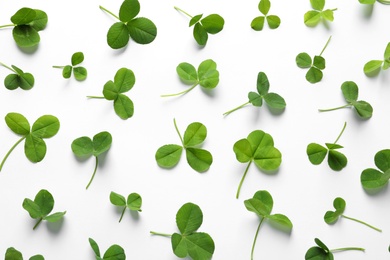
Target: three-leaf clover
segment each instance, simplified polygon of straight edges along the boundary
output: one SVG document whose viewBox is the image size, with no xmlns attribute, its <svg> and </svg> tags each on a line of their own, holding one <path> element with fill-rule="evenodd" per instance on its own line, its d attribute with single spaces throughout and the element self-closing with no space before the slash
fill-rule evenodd
<svg viewBox="0 0 390 260">
<path fill-rule="evenodd" d="M 194 122 L 187 126 L 183 139 L 180 133 L 176 124 L 176 120 L 174 119 L 174 124 L 176 131 L 179 136 L 182 145 L 170 144 L 164 145 L 159 148 L 156 152 L 155 157 L 157 163 L 160 167 L 167 168 L 171 168 L 175 166 L 180 160 L 183 149 L 185 150 L 186 154 L 187 161 L 191 168 L 200 173 L 207 171 L 210 167 L 213 161 L 212 154 L 208 151 L 197 147 L 202 144 L 206 138 L 207 134 L 207 128 L 203 124 L 198 122 Z"/>
<path fill-rule="evenodd" d="M 340 217 L 341 217 L 360 223 L 365 225 L 379 232 L 382 232 L 382 230 L 364 222 L 360 220 L 346 216 L 343 214 L 346 206 L 346 201 L 342 198 L 338 197 L 334 199 L 333 204 L 335 211 L 327 211 L 324 216 L 324 221 L 328 224 L 333 224 L 337 222 L 339 218 Z"/>
<path fill-rule="evenodd" d="M 346 121 L 342 130 L 334 143 L 325 143 L 326 147 L 316 143 L 310 143 L 307 147 L 306 152 L 308 156 L 310 162 L 314 165 L 318 165 L 322 163 L 328 153 L 328 164 L 332 170 L 336 171 L 340 171 L 346 166 L 348 161 L 346 156 L 340 152 L 335 151 L 344 147 L 336 143 L 343 133 L 346 127 Z"/>
<path fill-rule="evenodd" d="M 12 247 L 11 247 L 7 249 L 5 255 L 5 260 L 23 260 L 23 256 L 21 252 Z M 44 257 L 41 255 L 35 255 L 31 257 L 30 256 L 29 260 L 44 260 Z"/>
<path fill-rule="evenodd" d="M 78 65 L 84 61 L 84 54 L 81 52 L 77 52 L 72 55 L 71 60 L 71 65 L 61 66 L 53 66 L 53 68 L 58 68 L 62 69 L 62 76 L 66 79 L 70 78 L 72 74 L 72 70 L 76 79 L 76 80 L 81 81 L 85 80 L 87 76 L 87 69 L 81 66 L 75 66 Z"/>
<path fill-rule="evenodd" d="M 34 199 L 34 201 L 28 198 L 25 198 L 22 205 L 24 209 L 28 212 L 31 218 L 39 220 L 34 226 L 33 230 L 40 224 L 43 219 L 49 222 L 56 222 L 62 219 L 66 212 L 67 211 L 61 212 L 57 212 L 50 215 L 48 214 L 53 210 L 54 204 L 54 199 L 51 193 L 46 190 L 42 189 L 37 194 Z"/>
<path fill-rule="evenodd" d="M 14 90 L 19 87 L 24 90 L 28 90 L 32 88 L 34 85 L 35 80 L 33 75 L 31 73 L 25 72 L 24 72 L 19 68 L 13 65 L 10 67 L 0 62 L 0 65 L 8 69 L 14 73 L 7 75 L 5 79 L 4 80 L 4 84 L 6 88 L 10 90 Z"/>
<path fill-rule="evenodd" d="M 304 22 L 306 26 L 312 27 L 316 26 L 320 21 L 324 19 L 331 22 L 334 20 L 334 13 L 337 9 L 338 8 L 332 9 L 328 9 L 324 10 L 325 2 L 325 0 L 310 0 L 311 5 L 314 10 L 307 11 L 304 15 Z"/>
<path fill-rule="evenodd" d="M 0 28 L 10 27 L 14 27 L 12 32 L 14 40 L 19 47 L 32 47 L 37 45 L 40 41 L 40 36 L 38 32 L 45 29 L 46 25 L 48 21 L 48 17 L 46 13 L 42 10 L 34 9 L 23 7 L 16 12 L 10 19 L 13 24 L 2 25 Z"/>
<path fill-rule="evenodd" d="M 379 170 L 372 168 L 368 168 L 362 171 L 360 178 L 363 187 L 368 190 L 373 189 L 379 189 L 384 187 L 389 182 L 390 176 L 390 149 L 384 149 L 376 153 L 374 158 L 375 164 Z"/>
<path fill-rule="evenodd" d="M 363 69 L 365 74 L 370 77 L 375 76 L 380 73 L 381 67 L 383 70 L 387 70 L 390 66 L 390 41 L 387 45 L 387 46 L 384 53 L 384 60 L 372 60 L 368 62 L 364 65 L 364 69 Z"/>
<path fill-rule="evenodd" d="M 216 69 L 217 65 L 213 60 L 209 59 L 200 63 L 197 71 L 193 65 L 186 62 L 181 63 L 177 66 L 176 70 L 179 77 L 182 82 L 187 85 L 191 85 L 191 87 L 184 91 L 174 94 L 169 94 L 161 95 L 161 97 L 168 97 L 181 95 L 187 93 L 193 89 L 198 85 L 206 89 L 213 89 L 218 85 L 219 81 L 219 71 Z"/>
<path fill-rule="evenodd" d="M 279 95 L 275 93 L 269 93 L 269 89 L 270 85 L 267 75 L 263 72 L 259 72 L 257 78 L 257 92 L 249 92 L 248 97 L 249 101 L 235 108 L 224 113 L 223 115 L 226 116 L 235 111 L 249 104 L 251 104 L 256 107 L 261 107 L 263 103 L 263 98 L 267 105 L 273 109 L 281 110 L 286 107 L 286 103 L 284 99 Z"/>
<path fill-rule="evenodd" d="M 109 46 L 113 49 L 119 49 L 124 47 L 128 44 L 130 37 L 137 43 L 142 44 L 148 44 L 154 41 L 156 37 L 157 33 L 157 29 L 154 23 L 149 19 L 144 17 L 140 17 L 136 18 L 140 11 L 140 4 L 138 0 L 125 0 L 122 4 L 119 11 L 119 16 L 114 14 L 105 8 L 101 6 L 99 6 L 101 10 L 106 12 L 114 17 L 120 21 L 115 23 L 109 28 L 107 35 L 107 42 Z"/>
<path fill-rule="evenodd" d="M 220 15 L 216 14 L 211 14 L 207 16 L 202 19 L 203 15 L 203 14 L 192 16 L 186 12 L 179 8 L 175 6 L 174 8 L 179 11 L 191 18 L 189 23 L 189 27 L 195 26 L 194 27 L 193 32 L 193 36 L 197 43 L 201 46 L 205 46 L 207 42 L 208 38 L 208 34 L 216 34 L 220 32 L 223 28 L 224 26 L 224 20 Z"/>
<path fill-rule="evenodd" d="M 108 132 L 104 131 L 95 135 L 92 140 L 86 136 L 80 137 L 74 140 L 71 145 L 71 149 L 76 156 L 82 158 L 88 158 L 93 155 L 95 158 L 95 166 L 93 174 L 89 182 L 86 187 L 87 190 L 93 180 L 97 170 L 99 162 L 98 157 L 103 153 L 109 150 L 111 146 L 112 140 L 112 135 Z"/>
<path fill-rule="evenodd" d="M 261 226 L 264 220 L 267 219 L 271 222 L 284 229 L 290 232 L 293 227 L 292 223 L 288 217 L 282 214 L 271 214 L 273 207 L 273 199 L 271 195 L 268 191 L 264 190 L 259 190 L 254 194 L 253 198 L 244 201 L 244 204 L 247 210 L 256 213 L 261 219 L 256 232 L 252 246 L 251 257 L 252 260 L 254 255 L 254 250 L 258 234 Z"/>
<path fill-rule="evenodd" d="M 60 124 L 59 120 L 54 116 L 50 115 L 45 115 L 38 118 L 33 124 L 31 130 L 28 120 L 22 115 L 18 113 L 8 113 L 5 118 L 6 123 L 9 128 L 15 133 L 22 136 L 11 148 L 7 153 L 4 158 L 0 165 L 0 171 L 8 157 L 18 144 L 25 140 L 24 149 L 25 154 L 28 159 L 32 162 L 36 163 L 42 161 L 44 158 L 47 150 L 45 141 L 42 139 L 52 137 L 57 134 L 59 130 Z"/>
<path fill-rule="evenodd" d="M 305 52 L 299 53 L 296 57 L 296 63 L 299 68 L 309 68 L 305 76 L 307 81 L 313 84 L 321 81 L 323 77 L 323 73 L 322 70 L 324 70 L 326 66 L 326 62 L 322 55 L 328 45 L 330 41 L 332 36 L 330 36 L 327 42 L 319 55 L 315 55 L 313 59 L 306 53 Z"/>
<path fill-rule="evenodd" d="M 278 149 L 274 147 L 274 143 L 273 139 L 271 135 L 261 130 L 255 130 L 250 133 L 247 138 L 240 139 L 234 144 L 233 149 L 237 160 L 242 163 L 248 163 L 242 178 L 237 189 L 236 198 L 240 197 L 239 196 L 240 190 L 249 168 L 253 161 L 261 170 L 268 171 L 273 171 L 278 169 L 282 161 L 282 154 Z"/>
<path fill-rule="evenodd" d="M 213 239 L 209 234 L 202 232 L 197 232 L 203 221 L 203 214 L 199 206 L 190 202 L 183 205 L 176 214 L 176 222 L 180 233 L 167 234 L 151 231 L 150 232 L 151 234 L 160 236 L 171 237 L 172 250 L 177 257 L 182 258 L 189 257 L 194 260 L 207 260 L 211 259 L 215 249 L 215 245 Z"/>
<path fill-rule="evenodd" d="M 312 247 L 306 252 L 305 256 L 305 260 L 317 260 L 315 259 L 322 260 L 333 260 L 334 258 L 333 253 L 344 251 L 352 250 L 363 251 L 364 253 L 365 249 L 364 248 L 352 247 L 339 248 L 330 250 L 329 249 L 322 241 L 317 238 L 313 239 L 317 245 L 317 246 Z"/>
<path fill-rule="evenodd" d="M 110 246 L 106 251 L 103 256 L 102 258 L 101 256 L 99 247 L 97 244 L 92 238 L 89 238 L 89 243 L 95 254 L 96 260 L 125 260 L 126 258 L 125 252 L 123 248 L 120 246 L 116 244 Z"/>
<path fill-rule="evenodd" d="M 352 81 L 347 81 L 342 84 L 341 88 L 343 96 L 347 103 L 347 104 L 339 107 L 328 109 L 319 109 L 319 112 L 325 112 L 346 108 L 352 107 L 356 109 L 355 110 L 358 116 L 363 119 L 367 119 L 371 118 L 373 113 L 373 109 L 372 107 L 368 102 L 360 100 L 358 102 L 358 87 L 356 83 Z"/>
<path fill-rule="evenodd" d="M 140 195 L 136 193 L 133 193 L 129 194 L 126 201 L 125 197 L 119 194 L 112 191 L 110 194 L 110 202 L 114 205 L 123 207 L 123 210 L 119 220 L 120 223 L 127 208 L 128 208 L 133 211 L 136 211 L 140 212 L 143 210 L 141 209 L 142 203 L 142 199 Z"/>
<path fill-rule="evenodd" d="M 257 31 L 261 31 L 263 29 L 265 21 L 266 19 L 268 24 L 271 29 L 275 29 L 279 27 L 281 23 L 281 21 L 279 17 L 275 15 L 268 15 L 269 9 L 270 11 L 271 4 L 269 0 L 260 0 L 258 7 L 259 11 L 263 14 L 263 16 L 259 16 L 253 19 L 251 23 L 252 30 L 253 29 Z"/>
<path fill-rule="evenodd" d="M 132 70 L 125 68 L 121 68 L 115 73 L 114 81 L 110 80 L 104 85 L 103 92 L 103 96 L 87 96 L 88 98 L 101 99 L 105 99 L 110 101 L 113 100 L 114 109 L 117 115 L 122 119 L 127 119 L 133 116 L 134 112 L 134 105 L 131 99 L 122 93 L 130 91 L 133 87 L 135 83 L 135 76 Z"/>
</svg>

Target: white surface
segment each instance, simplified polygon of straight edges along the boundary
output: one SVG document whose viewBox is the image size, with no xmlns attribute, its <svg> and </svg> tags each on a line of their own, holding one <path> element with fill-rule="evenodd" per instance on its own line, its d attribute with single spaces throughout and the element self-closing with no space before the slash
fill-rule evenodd
<svg viewBox="0 0 390 260">
<path fill-rule="evenodd" d="M 291 236 L 265 225 L 260 230 L 255 252 L 255 259 L 303 259 L 307 249 L 314 245 L 314 238 L 319 236 L 330 248 L 357 246 L 367 248 L 365 253 L 351 251 L 337 254 L 336 259 L 389 259 L 390 227 L 389 188 L 374 196 L 367 195 L 360 183 L 360 173 L 364 168 L 374 167 L 373 157 L 377 151 L 390 147 L 390 126 L 387 122 L 390 109 L 390 72 L 382 72 L 377 78 L 369 79 L 363 73 L 362 67 L 369 59 L 381 59 L 386 45 L 390 40 L 388 29 L 389 7 L 376 3 L 371 17 L 365 15 L 366 7 L 353 0 L 343 1 L 327 0 L 326 8 L 339 8 L 328 30 L 321 24 L 314 29 L 304 26 L 303 14 L 310 9 L 309 1 L 273 1 L 270 13 L 281 16 L 282 24 L 277 30 L 264 29 L 261 33 L 250 29 L 250 21 L 261 13 L 257 10 L 258 1 L 156 1 L 141 1 L 141 16 L 149 17 L 157 25 L 158 35 L 154 43 L 144 46 L 131 42 L 125 50 L 114 51 L 106 43 L 106 32 L 115 20 L 98 8 L 99 4 L 114 12 L 118 12 L 121 1 L 0 1 L 0 24 L 7 24 L 11 15 L 20 8 L 26 6 L 45 10 L 50 18 L 47 28 L 41 32 L 41 44 L 34 54 L 23 53 L 14 43 L 10 29 L 0 29 L 0 62 L 16 65 L 34 74 L 37 82 L 31 91 L 0 89 L 0 118 L 11 112 L 23 113 L 31 123 L 44 114 L 53 114 L 61 120 L 61 129 L 56 136 L 46 141 L 48 149 L 45 159 L 41 163 L 33 164 L 26 159 L 21 144 L 10 155 L 0 175 L 0 255 L 11 245 L 23 252 L 25 257 L 40 253 L 47 259 L 93 259 L 93 253 L 88 243 L 88 237 L 94 237 L 103 252 L 114 243 L 124 246 L 128 259 L 175 259 L 169 239 L 149 235 L 150 230 L 171 233 L 176 232 L 175 213 L 186 201 L 198 204 L 204 212 L 204 222 L 200 229 L 213 237 L 216 247 L 213 259 L 248 259 L 259 218 L 244 208 L 243 201 L 251 197 L 258 190 L 268 190 L 274 198 L 274 213 L 284 213 L 295 224 Z M 159 168 L 154 159 L 155 152 L 161 145 L 180 142 L 172 123 L 175 117 L 182 134 L 189 123 L 199 121 L 207 126 L 208 136 L 203 147 L 213 153 L 214 161 L 208 173 L 199 174 L 191 169 L 183 156 L 177 167 L 167 170 Z M 252 166 L 242 187 L 240 199 L 235 200 L 235 192 L 246 166 L 236 161 L 232 148 L 234 143 L 258 128 L 273 135 L 276 147 L 283 153 L 283 162 L 277 174 L 268 176 Z M 132 68 L 136 76 L 136 85 L 128 94 L 135 104 L 135 115 L 124 122 L 115 114 L 111 102 L 103 100 L 88 100 L 85 95 L 100 95 L 105 82 L 112 78 L 120 67 Z M 220 74 L 220 84 L 208 95 L 198 87 L 186 95 L 174 98 L 160 98 L 160 94 L 180 92 L 186 88 L 178 79 L 175 69 L 180 62 L 186 61 L 196 65 L 208 58 L 216 60 Z M 113 136 L 113 144 L 88 191 L 84 189 L 93 171 L 94 158 L 79 163 L 69 147 L 75 138 L 85 135 L 90 136 L 104 130 L 110 131 Z M 288 106 L 282 115 L 272 115 L 267 108 L 246 107 L 223 119 L 222 113 L 247 101 L 247 92 L 255 90 L 258 71 L 264 71 L 269 77 L 271 90 L 285 97 Z M 305 152 L 308 143 L 334 142 L 345 121 L 349 124 L 339 142 L 349 160 L 346 169 L 334 173 L 325 162 L 319 166 L 310 165 Z M 49 189 L 56 200 L 54 211 L 68 210 L 61 226 L 43 223 L 33 232 L 34 222 L 21 205 L 24 198 L 33 198 L 41 188 Z M 225 18 L 225 26 L 222 32 L 210 37 L 206 47 L 199 50 L 192 36 L 192 28 L 188 28 L 188 18 L 174 10 L 174 4 L 194 15 L 217 13 Z M 359 85 L 359 98 L 370 102 L 374 108 L 374 115 L 369 121 L 360 121 L 350 109 L 318 114 L 317 109 L 345 104 L 339 86 L 348 79 Z M 305 71 L 295 65 L 295 55 L 306 51 L 312 56 L 319 53 L 331 34 L 333 38 L 324 54 L 327 64 L 322 82 L 312 85 L 305 80 Z M 383 229 L 382 234 L 362 225 L 343 219 L 332 227 L 324 223 L 323 216 L 338 195 L 347 201 L 346 215 L 364 220 Z M 143 212 L 133 218 L 128 210 L 119 225 L 120 213 L 109 201 L 110 190 L 125 195 L 137 191 L 143 198 Z M 71 55 L 78 50 L 85 53 L 84 65 L 90 74 L 85 82 L 63 79 L 60 70 L 52 69 L 52 65 L 69 64 Z M 4 155 L 19 138 L 1 121 L 0 155 Z M 3 67 L 0 71 L 1 81 L 9 73 Z"/>
</svg>

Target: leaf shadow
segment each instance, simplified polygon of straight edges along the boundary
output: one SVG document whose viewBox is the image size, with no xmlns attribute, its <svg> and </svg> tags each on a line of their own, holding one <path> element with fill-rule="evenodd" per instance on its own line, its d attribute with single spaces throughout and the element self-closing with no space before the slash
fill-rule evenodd
<svg viewBox="0 0 390 260">
<path fill-rule="evenodd" d="M 39 48 L 39 44 L 31 47 L 21 47 L 17 45 L 16 45 L 20 51 L 21 51 L 26 54 L 34 54 Z"/>
<path fill-rule="evenodd" d="M 291 228 L 288 228 L 273 221 L 270 221 L 268 220 L 269 225 L 272 229 L 280 231 L 285 234 L 289 236 L 291 236 L 292 230 Z"/>
<path fill-rule="evenodd" d="M 331 30 L 330 24 L 326 19 L 322 19 L 321 22 L 323 25 L 328 31 Z"/>
<path fill-rule="evenodd" d="M 74 154 L 73 154 L 75 159 L 80 163 L 84 163 L 86 161 L 93 156 L 89 156 L 79 157 Z"/>
<path fill-rule="evenodd" d="M 208 97 L 213 98 L 216 96 L 216 91 L 213 90 L 215 89 L 208 89 L 201 87 L 202 92 L 205 93 Z"/>
<path fill-rule="evenodd" d="M 273 108 L 269 106 L 267 106 L 267 108 L 272 115 L 279 116 L 285 111 L 285 108 L 281 109 Z"/>
<path fill-rule="evenodd" d="M 99 163 L 98 168 L 103 168 L 105 167 L 107 155 L 109 150 L 103 153 L 98 156 Z"/>
<path fill-rule="evenodd" d="M 130 210 L 130 215 L 133 220 L 138 222 L 140 218 L 140 215 L 138 211 L 134 210 Z"/>
<path fill-rule="evenodd" d="M 389 185 L 388 184 L 383 187 L 374 189 L 366 189 L 363 187 L 362 187 L 364 191 L 367 195 L 374 196 L 385 196 L 388 192 L 389 188 L 388 187 Z"/>
<path fill-rule="evenodd" d="M 364 18 L 368 20 L 369 19 L 372 17 L 374 9 L 374 5 L 376 4 L 366 4 L 368 5 L 364 5 L 362 9 L 362 13 Z"/>
<path fill-rule="evenodd" d="M 128 47 L 128 45 L 131 43 L 128 43 L 127 45 L 122 48 L 118 49 L 113 49 L 113 52 L 114 56 L 120 56 L 124 53 L 125 53 Z M 130 38 L 129 41 L 130 42 Z"/>
<path fill-rule="evenodd" d="M 255 164 L 257 168 L 258 169 L 263 173 L 269 176 L 274 176 L 278 174 L 280 170 L 280 168 L 279 168 L 275 170 L 267 170 L 261 169 Z"/>
<path fill-rule="evenodd" d="M 64 224 L 65 217 L 64 219 L 64 217 L 59 220 L 59 221 L 51 223 L 52 222 L 47 222 L 47 227 L 50 233 L 57 235 L 61 230 Z"/>
</svg>

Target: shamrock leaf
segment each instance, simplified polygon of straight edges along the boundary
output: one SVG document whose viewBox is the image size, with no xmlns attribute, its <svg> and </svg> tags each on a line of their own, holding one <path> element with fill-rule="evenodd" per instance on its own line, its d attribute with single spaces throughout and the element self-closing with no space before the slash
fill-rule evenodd
<svg viewBox="0 0 390 260">
<path fill-rule="evenodd" d="M 61 66 L 53 66 L 53 68 L 61 68 L 63 77 L 66 79 L 70 78 L 72 74 L 72 70 L 76 80 L 81 81 L 85 80 L 87 76 L 87 69 L 81 66 L 75 66 L 78 65 L 84 61 L 84 54 L 81 52 L 77 52 L 72 55 L 71 60 L 71 65 Z"/>
<path fill-rule="evenodd" d="M 132 193 L 128 195 L 127 200 L 121 195 L 117 193 L 111 191 L 110 196 L 110 201 L 113 205 L 123 207 L 122 213 L 119 221 L 120 223 L 122 219 L 126 209 L 128 208 L 133 211 L 136 211 L 141 212 L 142 199 L 140 195 L 136 193 Z"/>
<path fill-rule="evenodd" d="M 339 248 L 330 250 L 328 248 L 320 239 L 316 238 L 315 237 L 315 242 L 317 246 L 312 247 L 306 252 L 305 256 L 305 260 L 314 260 L 318 259 L 325 260 L 331 260 L 335 259 L 333 253 L 338 252 L 346 251 L 350 250 L 365 251 L 365 249 L 364 248 L 350 247 Z"/>
<path fill-rule="evenodd" d="M 95 254 L 96 260 L 125 260 L 126 258 L 125 252 L 123 248 L 120 246 L 115 244 L 110 246 L 106 251 L 103 256 L 101 258 L 100 251 L 98 244 L 91 238 L 89 238 L 89 242 L 91 247 Z"/>
<path fill-rule="evenodd" d="M 25 72 L 27 73 L 24 72 L 19 68 L 13 65 L 10 67 L 0 62 L 0 65 L 8 69 L 14 73 L 7 75 L 5 79 L 4 80 L 4 84 L 6 88 L 10 90 L 14 90 L 18 88 L 19 87 L 24 90 L 28 90 L 32 88 L 34 85 L 35 80 L 33 75 L 31 73 Z"/>
<path fill-rule="evenodd" d="M 5 260 L 23 260 L 23 256 L 21 252 L 12 247 L 11 247 L 7 249 L 5 255 Z M 35 255 L 31 257 L 30 256 L 29 260 L 44 260 L 44 257 L 41 255 Z"/>
<path fill-rule="evenodd" d="M 380 189 L 387 185 L 389 181 L 390 177 L 390 149 L 386 149 L 377 152 L 374 158 L 375 164 L 379 170 L 371 168 L 366 169 L 362 171 L 360 178 L 363 188 L 370 190 L 371 189 Z"/>
<path fill-rule="evenodd" d="M 270 11 L 271 4 L 269 0 L 260 0 L 260 2 L 258 6 L 259 11 L 263 14 L 263 16 L 259 16 L 253 19 L 251 23 L 252 30 L 261 31 L 263 28 L 266 20 L 270 29 L 275 29 L 279 27 L 281 22 L 280 18 L 278 16 L 274 15 L 268 15 L 269 9 Z"/>
<path fill-rule="evenodd" d="M 363 69 L 366 76 L 372 77 L 378 75 L 381 69 L 386 70 L 390 67 L 390 41 L 387 45 L 387 46 L 384 53 L 384 59 L 382 60 L 372 60 L 368 62 L 365 64 Z"/>
<path fill-rule="evenodd" d="M 314 10 L 310 10 L 304 14 L 304 21 L 305 25 L 310 27 L 314 27 L 322 20 L 328 21 L 332 22 L 334 19 L 334 13 L 337 9 L 338 8 L 332 9 L 328 9 L 324 10 L 325 2 L 325 0 L 310 0 L 311 5 Z"/>
</svg>

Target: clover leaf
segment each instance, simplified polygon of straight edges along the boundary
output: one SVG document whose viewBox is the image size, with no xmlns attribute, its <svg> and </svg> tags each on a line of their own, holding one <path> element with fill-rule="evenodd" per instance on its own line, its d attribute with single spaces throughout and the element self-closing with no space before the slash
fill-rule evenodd
<svg viewBox="0 0 390 260">
<path fill-rule="evenodd" d="M 24 209 L 28 212 L 31 218 L 39 220 L 38 221 L 33 228 L 34 231 L 39 224 L 40 224 L 43 219 L 49 222 L 56 222 L 62 219 L 66 212 L 67 211 L 54 213 L 50 215 L 48 214 L 53 210 L 54 204 L 54 199 L 51 193 L 46 190 L 42 189 L 37 194 L 34 199 L 34 201 L 30 199 L 25 198 L 22 205 Z"/>
<path fill-rule="evenodd" d="M 368 62 L 365 64 L 363 69 L 366 76 L 372 77 L 378 75 L 381 69 L 386 70 L 390 67 L 390 41 L 387 45 L 387 46 L 384 53 L 384 59 L 382 60 L 372 60 Z"/>
<path fill-rule="evenodd" d="M 186 154 L 187 161 L 191 168 L 200 173 L 207 171 L 210 167 L 213 161 L 212 154 L 208 151 L 197 147 L 202 144 L 206 138 L 207 134 L 207 128 L 203 124 L 198 122 L 194 122 L 187 126 L 187 128 L 184 134 L 184 140 L 180 133 L 176 124 L 176 120 L 174 119 L 174 124 L 176 131 L 179 136 L 182 145 L 171 144 L 163 145 L 156 151 L 155 158 L 158 165 L 163 168 L 171 168 L 178 164 L 179 160 L 180 160 L 183 149 L 185 150 Z"/>
<path fill-rule="evenodd" d="M 0 171 L 8 157 L 18 144 L 25 140 L 24 151 L 27 158 L 32 162 L 36 163 L 41 161 L 44 159 L 47 150 L 45 141 L 42 139 L 46 138 L 50 138 L 57 134 L 60 126 L 60 122 L 55 116 L 49 115 L 45 115 L 38 118 L 33 124 L 31 128 L 29 123 L 27 119 L 22 115 L 18 113 L 8 113 L 5 118 L 6 123 L 9 128 L 15 133 L 22 136 L 11 148 L 7 153 L 4 158 L 0 165 Z"/>
<path fill-rule="evenodd" d="M 359 0 L 360 3 L 363 4 L 373 5 L 377 1 L 382 4 L 390 5 L 390 1 L 388 0 Z"/>
<path fill-rule="evenodd" d="M 237 190 L 236 197 L 238 199 L 241 187 L 251 164 L 254 162 L 258 168 L 264 171 L 274 171 L 278 169 L 282 161 L 282 154 L 278 149 L 274 147 L 274 142 L 272 136 L 265 132 L 261 130 L 255 130 L 250 133 L 247 138 L 240 139 L 234 144 L 233 149 L 237 160 L 242 163 L 248 163 L 243 176 L 241 180 Z"/>
<path fill-rule="evenodd" d="M 23 256 L 21 252 L 12 247 L 11 247 L 7 249 L 5 255 L 5 260 L 23 260 Z M 44 257 L 41 255 L 35 255 L 31 257 L 30 256 L 29 260 L 44 260 Z"/>
<path fill-rule="evenodd" d="M 33 47 L 39 44 L 40 40 L 40 36 L 38 32 L 45 29 L 48 19 L 47 15 L 43 10 L 34 9 L 23 7 L 16 12 L 10 19 L 13 24 L 2 25 L 0 28 L 14 27 L 12 32 L 14 40 L 18 46 L 23 48 L 28 47 Z"/>
<path fill-rule="evenodd" d="M 321 81 L 323 77 L 323 73 L 322 70 L 324 70 L 326 66 L 326 61 L 322 56 L 323 53 L 328 45 L 330 41 L 332 36 L 330 36 L 327 42 L 319 55 L 315 55 L 313 59 L 310 56 L 310 55 L 304 52 L 300 53 L 296 56 L 296 63 L 299 68 L 309 68 L 309 69 L 306 74 L 306 80 L 312 84 L 317 83 Z"/>
<path fill-rule="evenodd" d="M 89 243 L 95 254 L 96 260 L 125 260 L 126 258 L 125 252 L 123 248 L 120 246 L 116 244 L 110 246 L 106 251 L 103 256 L 102 258 L 101 256 L 99 247 L 97 244 L 92 238 L 89 238 Z"/>
<path fill-rule="evenodd" d="M 110 194 L 110 202 L 114 205 L 123 207 L 122 213 L 119 221 L 120 223 L 122 219 L 126 209 L 128 208 L 133 211 L 136 211 L 141 212 L 142 199 L 140 195 L 136 193 L 132 193 L 128 195 L 127 200 L 121 195 L 112 191 Z"/>
<path fill-rule="evenodd" d="M 317 246 L 312 247 L 306 252 L 305 256 L 305 260 L 317 260 L 315 259 L 322 260 L 333 260 L 334 258 L 333 253 L 351 250 L 363 251 L 364 253 L 365 249 L 364 248 L 350 247 L 340 248 L 329 250 L 329 249 L 320 239 L 316 238 L 314 240 L 317 245 Z"/>
<path fill-rule="evenodd" d="M 105 99 L 110 101 L 113 100 L 114 109 L 116 113 L 120 118 L 125 120 L 133 116 L 134 112 L 134 105 L 131 99 L 122 93 L 130 91 L 133 87 L 135 83 L 135 76 L 132 70 L 125 68 L 121 68 L 115 73 L 114 81 L 110 80 L 104 85 L 103 92 L 103 96 L 87 96 L 88 98 L 95 99 Z"/>
<path fill-rule="evenodd" d="M 62 69 L 62 76 L 66 79 L 70 78 L 72 74 L 72 70 L 76 80 L 81 81 L 85 80 L 87 76 L 87 69 L 81 66 L 75 66 L 78 65 L 84 61 L 84 54 L 81 52 L 77 52 L 72 55 L 71 60 L 71 65 L 59 66 L 53 66 L 53 68 L 58 68 Z"/>
<path fill-rule="evenodd" d="M 86 188 L 87 190 L 93 180 L 97 170 L 99 162 L 98 157 L 102 154 L 110 149 L 112 141 L 112 135 L 108 132 L 104 131 L 95 135 L 92 140 L 86 136 L 80 137 L 74 140 L 71 145 L 71 149 L 76 156 L 82 158 L 88 158 L 91 156 L 95 156 L 95 166 L 93 174 Z"/>
<path fill-rule="evenodd" d="M 253 19 L 251 23 L 251 25 L 252 29 L 256 31 L 261 31 L 263 28 L 266 20 L 270 29 L 275 29 L 279 27 L 281 23 L 281 21 L 279 17 L 275 15 L 268 15 L 269 9 L 270 11 L 271 4 L 269 0 L 260 0 L 258 7 L 259 11 L 263 14 L 263 16 L 259 16 Z"/>
<path fill-rule="evenodd" d="M 390 149 L 384 149 L 376 153 L 374 158 L 375 164 L 379 170 L 372 168 L 368 168 L 362 171 L 360 178 L 363 188 L 368 190 L 375 189 L 379 189 L 383 188 L 388 184 L 390 177 Z"/>
<path fill-rule="evenodd" d="M 116 18 L 119 22 L 114 23 L 109 29 L 107 35 L 107 42 L 109 46 L 113 49 L 119 49 L 125 47 L 128 43 L 130 38 L 134 40 L 136 43 L 143 44 L 148 44 L 154 41 L 157 35 L 157 29 L 155 25 L 152 21 L 147 18 L 143 17 L 136 17 L 140 11 L 140 4 L 138 0 L 125 0 L 122 4 L 119 11 L 119 16 L 114 14 L 105 8 L 101 6 L 98 7 L 104 11 Z"/>
<path fill-rule="evenodd" d="M 190 202 L 183 205 L 176 214 L 176 222 L 180 233 L 167 234 L 151 231 L 150 232 L 151 234 L 160 236 L 171 237 L 172 250 L 177 257 L 182 258 L 189 257 L 194 260 L 208 260 L 212 258 L 215 249 L 215 245 L 213 239 L 209 234 L 202 232 L 197 232 L 203 221 L 203 214 L 199 206 Z"/>
<path fill-rule="evenodd" d="M 275 93 L 269 92 L 270 84 L 267 75 L 263 72 L 259 72 L 257 78 L 257 92 L 249 92 L 248 97 L 249 101 L 235 108 L 224 113 L 223 115 L 226 116 L 235 111 L 249 104 L 251 104 L 256 107 L 261 107 L 264 101 L 270 108 L 278 110 L 282 110 L 286 107 L 286 103 L 284 99 L 279 95 Z"/>
<path fill-rule="evenodd" d="M 25 72 L 24 72 L 19 68 L 13 65 L 10 67 L 1 62 L 0 61 L 0 65 L 8 69 L 14 73 L 7 75 L 5 79 L 4 78 L 4 83 L 5 87 L 9 90 L 14 90 L 18 88 L 19 87 L 24 90 L 28 90 L 32 88 L 34 85 L 35 80 L 33 75 L 31 73 Z"/>
<path fill-rule="evenodd" d="M 304 22 L 306 26 L 313 27 L 317 25 L 321 20 L 333 22 L 334 18 L 334 13 L 337 9 L 338 8 L 332 9 L 328 9 L 324 10 L 325 2 L 325 0 L 310 0 L 311 5 L 314 10 L 307 11 L 304 15 Z"/>
<path fill-rule="evenodd" d="M 310 143 L 307 147 L 306 152 L 308 156 L 309 160 L 313 165 L 320 165 L 328 154 L 328 163 L 331 169 L 335 171 L 339 171 L 343 169 L 347 164 L 347 157 L 343 154 L 335 150 L 343 148 L 344 147 L 336 143 L 343 133 L 346 127 L 346 121 L 342 130 L 334 143 L 325 143 L 326 147 L 323 146 L 316 143 Z"/>
<path fill-rule="evenodd" d="M 244 201 L 244 204 L 247 210 L 253 212 L 261 218 L 260 222 L 257 229 L 254 239 L 252 247 L 251 255 L 251 259 L 254 259 L 254 250 L 258 234 L 261 226 L 264 220 L 268 219 L 272 223 L 276 224 L 276 226 L 289 231 L 293 228 L 293 224 L 288 217 L 282 214 L 271 214 L 273 207 L 273 199 L 271 195 L 268 191 L 264 190 L 259 190 L 254 194 L 253 198 Z"/>
</svg>

